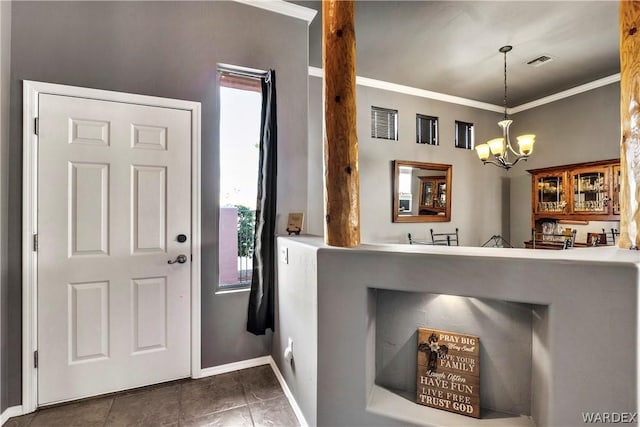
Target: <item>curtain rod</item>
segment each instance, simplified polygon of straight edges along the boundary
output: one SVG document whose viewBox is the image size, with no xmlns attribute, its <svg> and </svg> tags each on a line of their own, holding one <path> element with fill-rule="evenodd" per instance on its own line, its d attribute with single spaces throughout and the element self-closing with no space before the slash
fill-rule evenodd
<svg viewBox="0 0 640 427">
<path fill-rule="evenodd" d="M 262 70 L 248 68 L 225 64 L 218 64 L 218 71 L 230 74 L 241 76 L 257 78 L 262 78 L 268 76 L 269 72 Z"/>
</svg>

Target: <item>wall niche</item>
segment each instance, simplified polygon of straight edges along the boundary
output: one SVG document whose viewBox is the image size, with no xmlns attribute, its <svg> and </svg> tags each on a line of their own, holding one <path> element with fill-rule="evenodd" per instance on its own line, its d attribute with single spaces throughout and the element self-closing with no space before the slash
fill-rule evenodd
<svg viewBox="0 0 640 427">
<path fill-rule="evenodd" d="M 547 307 L 521 303 L 446 295 L 376 289 L 375 384 L 415 402 L 416 388 L 417 327 L 423 327 L 480 336 L 480 395 L 481 417 L 532 415 L 532 389 L 535 385 L 534 349 L 546 346 L 546 325 Z"/>
</svg>

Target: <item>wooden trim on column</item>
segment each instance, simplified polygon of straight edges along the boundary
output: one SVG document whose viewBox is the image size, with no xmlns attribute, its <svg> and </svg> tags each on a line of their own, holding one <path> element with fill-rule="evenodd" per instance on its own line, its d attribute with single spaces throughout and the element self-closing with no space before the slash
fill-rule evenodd
<svg viewBox="0 0 640 427">
<path fill-rule="evenodd" d="M 620 233 L 619 248 L 637 248 L 640 242 L 638 238 L 638 230 L 640 226 L 640 190 L 639 186 L 640 182 L 640 1 L 621 0 L 620 5 L 620 55 L 621 77 L 620 83 L 621 91 L 620 101 L 621 123 L 621 156 Z"/>
<path fill-rule="evenodd" d="M 359 183 L 357 127 L 356 118 L 356 64 L 354 4 L 353 0 L 327 0 L 322 2 L 323 24 L 324 109 L 324 125 L 325 129 L 324 150 L 325 178 L 325 243 L 332 246 L 353 247 L 360 244 Z"/>
</svg>

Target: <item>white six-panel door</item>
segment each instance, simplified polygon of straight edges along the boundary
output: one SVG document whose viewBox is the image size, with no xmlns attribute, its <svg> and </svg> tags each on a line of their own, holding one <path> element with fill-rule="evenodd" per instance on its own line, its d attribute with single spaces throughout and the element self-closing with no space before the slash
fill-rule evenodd
<svg viewBox="0 0 640 427">
<path fill-rule="evenodd" d="M 190 376 L 190 348 L 191 168 L 191 116 L 189 111 L 42 93 L 39 98 L 38 185 L 38 356 L 38 401 L 40 405 L 90 396 Z M 186 255 L 186 262 L 169 264 L 179 255 Z M 176 238 L 181 233 L 187 237 L 185 243 Z"/>
</svg>

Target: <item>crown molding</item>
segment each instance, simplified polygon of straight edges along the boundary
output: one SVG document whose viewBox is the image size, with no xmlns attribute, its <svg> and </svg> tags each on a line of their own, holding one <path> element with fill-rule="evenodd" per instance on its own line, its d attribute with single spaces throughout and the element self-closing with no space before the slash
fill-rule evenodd
<svg viewBox="0 0 640 427">
<path fill-rule="evenodd" d="M 504 107 L 474 100 L 440 93 L 369 78 L 356 76 L 356 84 L 364 86 L 441 101 L 500 113 L 504 112 Z M 527 103 L 507 109 L 507 114 L 514 114 L 569 97 L 585 92 L 620 81 L 620 73 L 610 76 L 585 84 Z M 309 66 L 308 76 L 319 77 L 323 77 L 323 69 Z"/>
<path fill-rule="evenodd" d="M 317 14 L 317 11 L 313 9 L 287 2 L 283 0 L 231 0 L 233 1 L 277 13 L 306 21 L 309 26 Z"/>
<path fill-rule="evenodd" d="M 356 84 L 358 85 L 390 91 L 435 100 L 496 112 L 503 112 L 503 107 L 491 104 L 469 99 L 436 92 L 412 87 L 388 82 L 359 76 L 356 76 Z M 319 77 L 323 77 L 323 69 L 309 66 L 309 76 Z"/>
<path fill-rule="evenodd" d="M 613 75 L 590 82 L 567 90 L 520 105 L 509 109 L 509 114 L 513 114 L 563 99 L 569 97 L 592 90 L 620 81 L 620 73 L 618 73 Z"/>
</svg>

